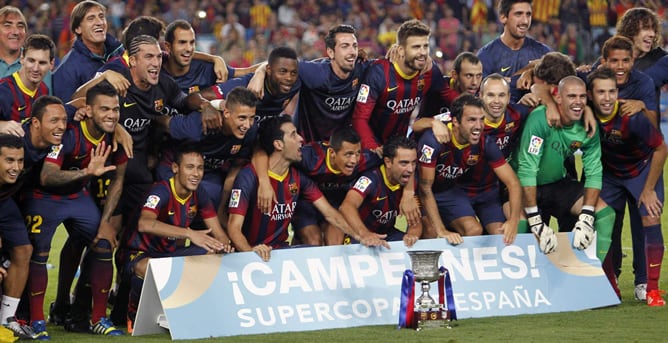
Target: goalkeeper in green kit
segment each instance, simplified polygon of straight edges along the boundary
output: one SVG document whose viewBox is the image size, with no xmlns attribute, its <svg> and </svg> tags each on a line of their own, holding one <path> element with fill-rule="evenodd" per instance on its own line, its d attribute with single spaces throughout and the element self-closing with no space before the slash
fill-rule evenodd
<svg viewBox="0 0 668 343">
<path fill-rule="evenodd" d="M 610 244 L 610 238 L 615 216 L 613 210 L 599 198 L 602 181 L 601 146 L 598 132 L 589 138 L 581 120 L 587 101 L 586 86 L 582 80 L 574 76 L 567 76 L 559 82 L 558 91 L 554 98 L 560 113 L 562 128 L 550 127 L 546 121 L 545 106 L 540 106 L 533 110 L 541 113 L 529 116 L 522 133 L 521 141 L 513 162 L 517 167 L 517 174 L 523 189 L 525 204 L 525 211 L 530 230 L 538 237 L 540 249 L 545 255 L 557 250 L 557 240 L 553 229 L 544 223 L 552 216 L 557 218 L 561 231 L 573 231 L 573 246 L 578 249 L 586 249 L 594 239 L 594 233 L 597 232 L 597 256 L 603 263 Z M 584 184 L 570 177 L 564 167 L 564 161 L 578 150 L 582 150 L 583 170 L 585 178 Z"/>
</svg>

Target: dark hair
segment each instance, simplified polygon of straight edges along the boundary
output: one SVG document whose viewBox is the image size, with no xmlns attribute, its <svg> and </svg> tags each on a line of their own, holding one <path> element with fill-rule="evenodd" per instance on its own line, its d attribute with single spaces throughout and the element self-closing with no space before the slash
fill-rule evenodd
<svg viewBox="0 0 668 343">
<path fill-rule="evenodd" d="M 88 90 L 86 94 L 86 105 L 92 105 L 94 101 L 98 95 L 103 95 L 111 97 L 118 97 L 118 92 L 108 81 L 104 80 L 95 85 Z"/>
<path fill-rule="evenodd" d="M 287 115 L 280 115 L 278 116 L 270 117 L 265 120 L 261 122 L 259 130 L 258 135 L 260 146 L 269 156 L 274 152 L 274 148 L 273 144 L 275 140 L 283 140 L 284 133 L 281 129 L 284 123 L 292 123 L 292 118 Z"/>
<path fill-rule="evenodd" d="M 628 9 L 618 21 L 616 28 L 616 34 L 632 39 L 643 29 L 652 29 L 656 34 L 653 44 L 653 48 L 657 46 L 662 38 L 661 31 L 660 20 L 656 13 L 649 9 L 642 7 L 637 7 L 635 8 Z"/>
<path fill-rule="evenodd" d="M 342 148 L 343 142 L 346 142 L 354 144 L 360 143 L 361 139 L 358 133 L 353 127 L 349 126 L 344 126 L 335 130 L 332 134 L 330 138 L 329 145 L 334 151 L 338 151 Z"/>
<path fill-rule="evenodd" d="M 174 163 L 180 165 L 184 155 L 191 153 L 195 153 L 199 155 L 202 155 L 201 145 L 195 142 L 191 141 L 184 141 L 178 145 L 175 149 L 174 156 Z"/>
<path fill-rule="evenodd" d="M 298 59 L 297 54 L 295 50 L 289 47 L 285 46 L 281 46 L 273 49 L 269 55 L 268 60 L 268 65 L 271 66 L 277 62 L 279 58 L 285 58 L 297 60 Z"/>
<path fill-rule="evenodd" d="M 421 21 L 416 19 L 412 19 L 402 23 L 397 32 L 397 43 L 400 45 L 404 45 L 409 37 L 417 36 L 420 37 L 425 36 L 429 36 L 431 32 L 430 27 Z"/>
<path fill-rule="evenodd" d="M 87 12 L 94 7 L 98 7 L 102 9 L 106 14 L 106 7 L 103 5 L 93 0 L 84 0 L 76 5 L 73 9 L 70 16 L 70 29 L 77 37 L 81 37 L 79 33 L 78 35 L 75 31 L 81 24 L 85 17 Z"/>
<path fill-rule="evenodd" d="M 129 49 L 132 41 L 135 37 L 142 35 L 148 35 L 155 38 L 156 40 L 159 39 L 161 34 L 165 27 L 164 23 L 160 20 L 154 17 L 146 16 L 140 16 L 130 22 L 130 23 L 122 33 L 123 40 L 122 42 L 125 49 Z"/>
<path fill-rule="evenodd" d="M 228 108 L 232 106 L 242 105 L 247 106 L 252 108 L 256 108 L 259 102 L 259 100 L 255 93 L 248 89 L 244 87 L 239 86 L 234 88 L 225 96 L 226 100 L 225 106 Z"/>
<path fill-rule="evenodd" d="M 138 53 L 142 45 L 154 45 L 158 44 L 158 43 L 157 39 L 151 36 L 147 35 L 140 35 L 133 38 L 130 44 L 130 46 L 127 50 L 128 52 L 129 57 Z"/>
<path fill-rule="evenodd" d="M 592 91 L 593 87 L 593 82 L 598 79 L 602 80 L 607 79 L 611 79 L 616 83 L 616 75 L 614 71 L 610 68 L 605 66 L 601 66 L 588 74 L 587 79 L 587 89 Z"/>
<path fill-rule="evenodd" d="M 6 147 L 8 148 L 21 149 L 24 147 L 24 143 L 23 138 L 14 135 L 8 134 L 0 134 L 0 151 L 1 153 L 1 148 Z"/>
<path fill-rule="evenodd" d="M 480 96 L 483 93 L 486 83 L 491 80 L 495 80 L 502 81 L 506 87 L 507 88 L 509 89 L 509 85 L 508 83 L 502 75 L 498 73 L 493 73 L 485 77 L 481 83 L 480 90 Z"/>
<path fill-rule="evenodd" d="M 387 158 L 392 159 L 396 157 L 398 148 L 411 149 L 416 149 L 417 143 L 413 140 L 404 136 L 399 135 L 395 135 L 390 138 L 383 146 L 383 158 Z"/>
<path fill-rule="evenodd" d="M 456 118 L 460 122 L 463 114 L 464 106 L 474 106 L 479 108 L 484 109 L 484 105 L 483 101 L 479 98 L 473 95 L 468 93 L 464 93 L 456 98 L 453 102 L 450 108 L 452 117 Z"/>
<path fill-rule="evenodd" d="M 27 50 L 45 50 L 49 51 L 49 60 L 53 61 L 55 57 L 55 44 L 51 38 L 45 35 L 41 34 L 32 34 L 25 40 L 21 54 L 24 57 Z"/>
<path fill-rule="evenodd" d="M 355 35 L 356 34 L 356 30 L 353 26 L 349 25 L 341 24 L 329 30 L 327 34 L 324 39 L 326 47 L 327 48 L 334 50 L 336 43 L 336 35 L 339 33 L 347 33 Z"/>
<path fill-rule="evenodd" d="M 570 57 L 560 52 L 548 52 L 543 56 L 538 64 L 534 68 L 534 76 L 544 81 L 548 84 L 557 85 L 560 80 L 567 76 L 576 75 L 576 71 L 575 66 Z"/>
<path fill-rule="evenodd" d="M 461 64 L 465 61 L 475 65 L 481 63 L 480 59 L 474 54 L 470 52 L 463 52 L 459 54 L 458 54 L 455 59 L 453 63 L 453 68 L 458 75 L 461 71 Z"/>
<path fill-rule="evenodd" d="M 631 56 L 633 56 L 633 43 L 629 38 L 620 35 L 616 35 L 606 40 L 601 50 L 602 52 L 602 58 L 607 59 L 613 50 L 625 50 L 630 52 Z"/>
<path fill-rule="evenodd" d="M 528 3 L 532 6 L 532 0 L 500 0 L 499 4 L 498 5 L 498 12 L 499 16 L 503 15 L 507 17 L 513 5 L 517 3 Z"/>
<path fill-rule="evenodd" d="M 54 96 L 46 95 L 38 97 L 33 103 L 31 117 L 35 118 L 41 121 L 46 111 L 46 106 L 54 104 L 64 106 L 62 100 Z"/>
<path fill-rule="evenodd" d="M 188 31 L 189 30 L 193 30 L 193 29 L 190 23 L 184 20 L 179 19 L 172 22 L 167 26 L 165 33 L 165 41 L 171 43 L 173 43 L 174 39 L 174 33 L 176 29 L 180 29 Z"/>
</svg>

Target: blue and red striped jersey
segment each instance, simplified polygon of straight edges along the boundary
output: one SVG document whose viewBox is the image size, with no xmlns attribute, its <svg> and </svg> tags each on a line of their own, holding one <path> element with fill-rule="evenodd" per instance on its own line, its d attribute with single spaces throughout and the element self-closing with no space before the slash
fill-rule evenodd
<svg viewBox="0 0 668 343">
<path fill-rule="evenodd" d="M 294 214 L 299 199 L 303 199 L 310 202 L 314 202 L 323 196 L 315 183 L 294 167 L 290 167 L 284 175 L 279 175 L 269 172 L 269 177 L 277 199 L 270 213 L 261 213 L 257 205 L 257 187 L 258 183 L 257 174 L 254 167 L 250 164 L 241 169 L 234 182 L 229 201 L 229 214 L 237 214 L 245 217 L 242 232 L 251 246 L 262 244 L 277 248 L 287 246 L 288 232 L 288 226 Z"/>
<path fill-rule="evenodd" d="M 35 91 L 29 90 L 22 82 L 17 71 L 11 75 L 4 78 L 0 79 L 0 120 L 7 121 L 12 120 L 20 123 L 25 119 L 30 117 L 32 112 L 32 105 L 35 99 L 43 95 L 48 95 L 49 91 L 45 83 L 42 81 Z"/>
</svg>

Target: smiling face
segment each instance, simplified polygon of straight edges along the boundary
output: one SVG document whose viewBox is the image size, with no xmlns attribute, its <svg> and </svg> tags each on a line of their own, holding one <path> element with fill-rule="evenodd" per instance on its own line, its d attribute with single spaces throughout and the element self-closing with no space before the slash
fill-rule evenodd
<svg viewBox="0 0 668 343">
<path fill-rule="evenodd" d="M 157 85 L 159 81 L 159 74 L 162 62 L 162 55 L 161 50 L 158 44 L 144 44 L 139 47 L 139 51 L 137 53 L 130 56 L 130 68 L 133 78 L 134 83 L 141 89 L 147 89 L 151 86 Z"/>
<path fill-rule="evenodd" d="M 78 28 L 75 29 L 75 33 L 79 36 L 86 45 L 103 44 L 106 39 L 107 27 L 106 14 L 104 8 L 98 6 L 94 6 L 89 8 L 80 24 Z"/>
<path fill-rule="evenodd" d="M 271 92 L 275 94 L 288 94 L 297 80 L 298 74 L 298 67 L 297 60 L 289 58 L 279 57 L 273 65 L 268 65 L 266 71 L 267 79 L 269 86 Z"/>
<path fill-rule="evenodd" d="M 636 49 L 639 53 L 639 55 L 643 55 L 650 51 L 653 47 L 657 34 L 653 29 L 649 28 L 641 28 L 640 30 L 632 39 L 634 45 L 634 49 Z"/>
<path fill-rule="evenodd" d="M 61 145 L 63 133 L 65 132 L 67 123 L 67 115 L 64 106 L 59 104 L 48 104 L 46 108 L 41 120 L 34 117 L 32 119 L 32 138 L 34 140 L 33 144 L 38 148 L 45 148 L 51 145 Z"/>
<path fill-rule="evenodd" d="M 501 79 L 489 79 L 484 83 L 484 87 L 482 87 L 480 97 L 485 106 L 486 117 L 491 121 L 495 123 L 502 119 L 510 100 L 509 88 L 507 83 Z"/>
<path fill-rule="evenodd" d="M 227 131 L 239 139 L 243 139 L 248 131 L 253 125 L 256 115 L 256 108 L 240 104 L 227 107 L 226 107 L 223 113 L 225 120 L 224 127 L 225 125 Z"/>
<path fill-rule="evenodd" d="M 337 75 L 342 76 L 347 75 L 353 71 L 358 55 L 358 44 L 355 35 L 351 33 L 337 33 L 335 36 L 335 45 L 334 49 L 327 48 L 327 52 L 328 56 L 331 60 L 331 64 L 333 69 Z"/>
<path fill-rule="evenodd" d="M 119 101 L 118 97 L 114 97 L 100 94 L 95 97 L 92 105 L 87 105 L 88 113 L 91 113 L 93 123 L 100 133 L 108 133 L 110 134 L 114 132 L 119 119 L 120 111 Z"/>
<path fill-rule="evenodd" d="M 0 149 L 0 185 L 11 184 L 16 182 L 23 168 L 24 162 L 24 148 L 2 147 Z"/>
<path fill-rule="evenodd" d="M 193 152 L 182 154 L 180 163 L 173 162 L 172 166 L 172 170 L 174 174 L 175 187 L 180 196 L 194 191 L 196 191 L 202 179 L 204 172 L 204 160 L 201 154 Z"/>
<path fill-rule="evenodd" d="M 590 97 L 594 106 L 595 111 L 601 116 L 606 117 L 613 113 L 618 96 L 618 91 L 616 81 L 612 79 L 595 79 L 592 84 L 592 89 L 590 92 Z"/>
<path fill-rule="evenodd" d="M 404 187 L 409 181 L 411 176 L 414 174 L 417 161 L 417 153 L 414 149 L 410 149 L 399 147 L 396 152 L 396 155 L 392 158 L 384 157 L 384 163 L 389 181 L 393 184 L 398 184 Z"/>
<path fill-rule="evenodd" d="M 343 141 L 340 148 L 336 151 L 332 148 L 327 149 L 330 156 L 330 160 L 334 168 L 342 172 L 343 175 L 348 176 L 352 175 L 359 162 L 361 154 L 361 143 L 352 143 Z"/>
<path fill-rule="evenodd" d="M 602 63 L 614 71 L 616 76 L 617 85 L 623 85 L 628 81 L 631 70 L 634 62 L 631 51 L 620 49 L 611 50 L 607 58 L 602 58 Z"/>
<path fill-rule="evenodd" d="M 520 2 L 512 5 L 507 16 L 502 14 L 500 16 L 500 20 L 504 27 L 504 34 L 507 33 L 513 38 L 517 40 L 525 38 L 531 25 L 532 17 L 532 8 L 530 3 L 526 2 Z"/>
<path fill-rule="evenodd" d="M 453 118 L 453 131 L 456 136 L 457 141 L 461 144 L 465 144 L 468 143 L 474 145 L 478 144 L 482 136 L 484 125 L 484 112 L 481 107 L 470 105 L 464 105 L 461 120 L 457 120 L 457 117 Z"/>
<path fill-rule="evenodd" d="M 25 41 L 26 37 L 26 23 L 17 13 L 8 13 L 4 18 L 0 18 L 0 48 L 6 53 L 14 54 L 19 52 Z"/>
<path fill-rule="evenodd" d="M 405 45 L 399 45 L 399 55 L 403 57 L 403 67 L 406 68 L 408 73 L 412 73 L 421 71 L 426 67 L 427 59 L 430 50 L 429 47 L 429 36 L 411 36 L 406 38 L 406 42 Z"/>
<path fill-rule="evenodd" d="M 555 99 L 560 110 L 560 113 L 563 125 L 571 125 L 574 121 L 579 121 L 582 117 L 586 103 L 586 90 L 585 86 L 582 82 L 570 81 L 571 82 L 566 82 L 560 85 L 559 91 Z"/>
<path fill-rule="evenodd" d="M 165 42 L 166 49 L 169 53 L 169 59 L 181 67 L 186 67 L 190 65 L 195 48 L 195 32 L 191 29 L 187 30 L 179 28 L 174 29 L 174 35 L 173 42 Z"/>
<path fill-rule="evenodd" d="M 21 59 L 21 66 L 19 73 L 22 82 L 32 90 L 36 89 L 50 70 L 52 66 L 52 62 L 50 59 L 50 54 L 49 50 L 31 49 L 25 50 Z"/>
</svg>

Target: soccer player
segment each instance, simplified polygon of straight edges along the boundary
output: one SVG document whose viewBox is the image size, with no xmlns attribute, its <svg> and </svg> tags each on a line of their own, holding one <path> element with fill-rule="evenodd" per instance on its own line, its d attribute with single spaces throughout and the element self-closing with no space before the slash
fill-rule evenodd
<svg viewBox="0 0 668 343">
<path fill-rule="evenodd" d="M 3 325 L 13 331 L 16 336 L 21 339 L 34 339 L 35 335 L 30 326 L 19 324 L 14 316 L 27 278 L 27 269 L 29 257 L 32 251 L 23 217 L 11 195 L 17 188 L 12 186 L 16 184 L 23 170 L 24 164 L 24 142 L 22 138 L 12 135 L 0 134 L 0 210 L 3 214 L 0 218 L 0 224 L 3 228 L 0 232 L 4 251 L 9 253 L 9 258 L 12 263 L 11 268 L 3 274 L 3 285 L 2 308 L 0 308 L 0 320 Z"/>
<path fill-rule="evenodd" d="M 264 119 L 282 114 L 286 114 L 293 115 L 295 106 L 287 107 L 288 103 L 294 102 L 298 94 L 301 87 L 301 82 L 298 77 L 297 54 L 295 50 L 289 47 L 277 47 L 271 51 L 265 73 L 263 97 L 260 100 L 256 109 L 256 119 L 260 124 Z M 254 74 L 247 74 L 245 76 L 214 85 L 213 87 L 206 89 L 201 92 L 202 96 L 206 99 L 213 100 L 220 100 L 224 99 L 227 93 L 236 87 L 247 87 L 249 82 Z"/>
<path fill-rule="evenodd" d="M 228 233 L 237 251 L 254 251 L 265 261 L 269 261 L 271 249 L 288 247 L 288 226 L 293 216 L 298 200 L 303 199 L 312 202 L 330 224 L 367 246 L 389 246 L 375 235 L 358 235 L 348 224 L 340 213 L 329 204 L 315 184 L 302 173 L 295 169 L 292 164 L 302 159 L 301 148 L 303 141 L 288 115 L 268 118 L 260 125 L 259 138 L 261 147 L 269 156 L 269 168 L 268 172 L 277 200 L 269 213 L 262 213 L 258 207 L 254 206 L 258 181 L 258 177 L 252 163 L 241 169 L 234 183 L 230 198 L 229 209 Z"/>
<path fill-rule="evenodd" d="M 112 35 L 107 32 L 106 8 L 101 4 L 93 0 L 86 0 L 77 4 L 72 10 L 70 17 L 70 29 L 76 37 L 71 49 L 64 57 L 53 73 L 53 79 L 55 84 L 54 95 L 60 98 L 65 102 L 69 102 L 76 89 L 94 77 L 97 71 L 101 67 L 111 58 L 122 55 L 124 49 L 121 43 Z"/>
<path fill-rule="evenodd" d="M 661 228 L 661 218 L 664 196 L 662 173 L 667 154 L 667 149 L 661 133 L 644 115 L 638 114 L 629 117 L 620 115 L 617 99 L 618 92 L 615 71 L 604 67 L 594 71 L 588 76 L 590 97 L 600 126 L 603 170 L 603 185 L 600 197 L 618 212 L 623 212 L 626 202 L 639 206 L 643 227 L 647 277 L 646 292 L 646 301 L 649 306 L 664 306 L 665 302 L 658 288 L 658 283 L 664 250 Z M 605 263 L 612 263 L 611 259 L 607 258 Z"/>
<path fill-rule="evenodd" d="M 24 160 L 23 171 L 18 181 L 12 185 L 3 189 L 1 198 L 11 197 L 25 185 L 31 186 L 39 183 L 39 167 L 41 162 L 51 150 L 51 146 L 60 144 L 67 125 L 67 117 L 62 102 L 57 98 L 50 96 L 43 96 L 35 100 L 31 118 L 23 125 L 24 137 Z M 7 280 L 3 283 L 4 290 L 0 315 L 5 318 L 13 317 L 17 309 L 21 295 L 28 279 L 30 258 L 33 252 L 28 233 L 24 226 L 18 229 L 19 236 L 12 238 L 12 242 L 8 242 L 10 257 L 13 266 L 8 272 Z M 29 230 L 42 219 L 31 217 L 24 218 Z M 21 330 L 30 335 L 33 331 L 30 326 L 22 326 Z M 12 328 L 11 319 L 5 319 Z"/>
<path fill-rule="evenodd" d="M 451 140 L 447 143 L 438 143 L 432 132 L 428 130 L 423 134 L 418 143 L 419 159 L 419 185 L 421 200 L 430 223 L 428 237 L 446 237 L 450 243 L 457 244 L 462 242 L 461 236 L 482 235 L 482 228 L 467 196 L 455 183 L 459 178 L 480 163 L 487 164 L 509 190 L 510 214 L 507 220 L 503 215 L 501 205 L 497 198 L 493 213 L 489 213 L 484 224 L 492 226 L 494 223 L 493 233 L 503 233 L 505 243 L 510 244 L 514 241 L 520 214 L 521 192 L 517 178 L 492 138 L 483 136 L 484 104 L 480 99 L 470 94 L 463 94 L 454 101 L 451 107 L 452 122 L 451 127 Z M 484 202 L 489 203 L 492 199 L 487 198 Z M 449 233 L 447 227 L 454 232 Z"/>
<path fill-rule="evenodd" d="M 223 184 L 231 184 L 239 168 L 250 160 L 252 150 L 257 134 L 257 125 L 254 125 L 256 108 L 258 100 L 253 92 L 243 87 L 236 87 L 227 94 L 223 116 L 223 125 L 221 131 L 203 135 L 201 116 L 198 112 L 185 116 L 163 117 L 166 122 L 167 130 L 173 140 L 173 145 L 180 141 L 189 141 L 198 142 L 204 161 L 204 175 L 201 181 L 202 186 L 207 189 L 216 210 L 221 203 L 226 203 L 226 197 L 223 193 Z M 157 170 L 161 179 L 166 180 L 172 177 L 173 149 L 168 149 L 163 152 L 163 158 Z M 229 188 L 225 194 L 229 195 Z"/>
<path fill-rule="evenodd" d="M 27 22 L 22 12 L 17 8 L 13 6 L 5 6 L 0 9 L 0 23 L 2 24 L 0 34 L 0 78 L 9 76 L 20 69 L 21 63 L 21 49 L 25 43 L 27 27 Z M 51 91 L 51 72 L 49 71 L 43 80 Z"/>
<path fill-rule="evenodd" d="M 378 60 L 372 63 L 365 76 L 360 87 L 352 117 L 352 125 L 360 135 L 363 148 L 373 150 L 382 157 L 382 144 L 393 135 L 407 135 L 412 112 L 420 107 L 428 91 L 440 92 L 442 88 L 443 78 L 441 73 L 437 67 L 432 67 L 429 71 L 421 72 L 428 68 L 429 43 L 430 27 L 418 20 L 410 20 L 403 23 L 397 32 L 397 54 L 400 56 L 396 62 L 392 63 L 385 59 Z"/>
<path fill-rule="evenodd" d="M 44 35 L 31 35 L 25 42 L 21 54 L 21 64 L 19 70 L 8 76 L 0 79 L 0 133 L 23 136 L 24 132 L 21 125 L 22 121 L 30 116 L 34 100 L 43 95 L 48 95 L 48 89 L 44 82 L 44 78 L 53 65 L 55 54 L 55 45 L 51 39 Z"/>
<path fill-rule="evenodd" d="M 58 225 L 67 221 L 69 234 L 89 243 L 90 250 L 84 259 L 82 272 L 89 275 L 93 296 L 93 310 L 89 328 L 92 333 L 106 335 L 123 335 L 106 317 L 107 296 L 113 275 L 112 254 L 116 244 L 116 231 L 109 221 L 120 197 L 127 157 L 121 148 L 112 157 L 113 166 L 106 163 L 111 154 L 112 135 L 118 122 L 120 107 L 117 92 L 109 83 L 100 83 L 88 91 L 86 102 L 92 116 L 83 121 L 70 124 L 62 139 L 62 144 L 54 146 L 44 160 L 39 179 L 39 184 L 24 190 L 24 213 L 34 219 L 31 234 L 34 249 L 30 264 L 30 305 L 32 326 L 40 340 L 48 339 L 43 311 L 44 294 L 47 286 L 46 262 L 48 258 L 52 238 Z M 101 217 L 99 211 L 88 191 L 88 183 L 91 177 L 98 176 L 112 170 L 117 171 L 110 187 L 108 198 Z"/>
<path fill-rule="evenodd" d="M 232 252 L 229 238 L 224 232 L 216 215 L 216 211 L 201 182 L 204 171 L 204 159 L 197 146 L 193 143 L 186 142 L 179 146 L 172 165 L 173 177 L 154 183 L 148 193 L 137 219 L 133 220 L 131 226 L 127 232 L 126 272 L 132 274 L 132 281 L 128 314 L 130 321 L 134 321 L 148 263 L 151 258 L 201 255 L 209 253 Z M 191 221 L 196 215 L 200 215 L 207 226 L 207 230 L 194 230 L 190 228 Z"/>
<path fill-rule="evenodd" d="M 341 205 L 340 210 L 352 228 L 361 236 L 375 235 L 383 238 L 387 241 L 396 241 L 403 240 L 406 247 L 412 247 L 422 234 L 422 224 L 419 220 L 415 225 L 409 225 L 405 233 L 396 229 L 395 224 L 404 187 L 409 182 L 415 182 L 412 176 L 416 168 L 417 154 L 415 150 L 416 143 L 408 138 L 400 135 L 392 138 L 383 145 L 383 164 L 379 167 L 362 173 L 347 194 Z"/>
<path fill-rule="evenodd" d="M 541 251 L 547 254 L 557 250 L 557 241 L 553 229 L 543 223 L 543 218 L 556 217 L 561 224 L 566 221 L 565 217 L 579 215 L 573 229 L 573 246 L 578 249 L 586 249 L 593 239 L 594 231 L 597 231 L 597 257 L 604 262 L 610 243 L 610 232 L 614 219 L 614 211 L 598 197 L 602 183 L 602 173 L 600 139 L 597 131 L 592 137 L 588 136 L 580 120 L 586 103 L 586 88 L 583 81 L 575 76 L 569 76 L 560 81 L 555 99 L 559 108 L 563 127 L 559 129 L 549 127 L 543 113 L 545 109 L 542 105 L 533 110 L 524 127 L 517 155 L 519 165 L 517 174 L 523 188 L 525 204 L 525 211 L 530 229 L 538 238 Z M 564 160 L 578 150 L 582 150 L 583 172 L 586 178 L 584 185 L 569 177 L 564 166 Z M 560 231 L 566 231 L 572 228 L 561 226 Z"/>
<path fill-rule="evenodd" d="M 533 60 L 539 59 L 546 53 L 552 50 L 549 47 L 527 36 L 532 21 L 532 0 L 500 0 L 498 7 L 499 20 L 503 25 L 503 31 L 501 35 L 481 48 L 477 54 L 483 65 L 483 78 L 493 73 L 498 73 L 504 76 L 510 85 L 511 93 L 511 102 L 517 103 L 524 93 L 517 88 L 517 80 L 519 76 L 514 75 Z"/>
<path fill-rule="evenodd" d="M 380 165 L 381 161 L 376 154 L 368 150 L 361 151 L 360 137 L 351 126 L 344 126 L 335 130 L 328 142 L 310 142 L 302 147 L 302 160 L 296 166 L 313 180 L 330 204 L 336 208 L 340 206 L 351 184 L 362 172 Z M 336 245 L 344 243 L 344 236 L 341 231 L 329 225 L 310 202 L 301 202 L 292 222 L 294 231 L 303 243 L 316 246 L 322 245 L 324 235 L 326 245 Z"/>
</svg>

